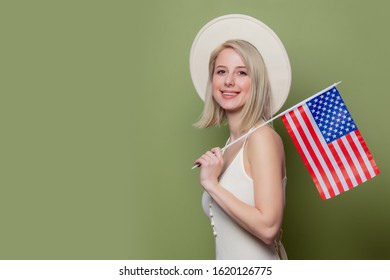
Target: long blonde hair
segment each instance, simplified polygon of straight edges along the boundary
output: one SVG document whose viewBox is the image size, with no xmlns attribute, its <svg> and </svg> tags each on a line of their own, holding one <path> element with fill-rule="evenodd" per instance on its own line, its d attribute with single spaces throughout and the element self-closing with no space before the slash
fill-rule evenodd
<svg viewBox="0 0 390 280">
<path fill-rule="evenodd" d="M 212 93 L 212 82 L 216 59 L 221 51 L 227 48 L 231 48 L 239 54 L 245 65 L 248 71 L 248 74 L 251 79 L 251 84 L 250 95 L 248 100 L 241 111 L 240 126 L 242 131 L 247 131 L 261 121 L 270 119 L 272 115 L 271 104 L 271 88 L 265 64 L 258 50 L 251 44 L 243 40 L 229 40 L 218 47 L 211 53 L 209 63 L 209 74 L 206 92 L 204 109 L 198 122 L 193 125 L 199 128 L 204 128 L 222 125 L 226 120 L 226 116 L 225 112 L 214 99 Z"/>
</svg>

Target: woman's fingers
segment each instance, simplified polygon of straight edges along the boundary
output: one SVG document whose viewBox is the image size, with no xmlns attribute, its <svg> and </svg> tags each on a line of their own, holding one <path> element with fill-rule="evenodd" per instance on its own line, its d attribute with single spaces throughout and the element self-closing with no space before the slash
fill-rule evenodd
<svg viewBox="0 0 390 280">
<path fill-rule="evenodd" d="M 221 149 L 218 147 L 214 147 L 216 148 L 211 149 L 211 152 L 220 159 L 223 159 L 223 157 Z"/>
<path fill-rule="evenodd" d="M 210 151 L 208 151 L 204 154 L 197 160 L 196 160 L 194 164 L 197 165 L 197 164 L 205 166 L 211 164 L 216 164 L 221 160 L 223 160 L 222 154 L 220 148 L 214 148 Z"/>
</svg>

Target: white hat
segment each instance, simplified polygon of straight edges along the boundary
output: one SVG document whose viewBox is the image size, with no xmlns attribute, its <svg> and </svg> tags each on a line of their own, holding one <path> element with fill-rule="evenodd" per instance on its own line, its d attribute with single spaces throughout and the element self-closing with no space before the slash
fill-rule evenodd
<svg viewBox="0 0 390 280">
<path fill-rule="evenodd" d="M 198 33 L 193 42 L 190 54 L 190 69 L 191 75 L 195 88 L 202 100 L 205 99 L 208 77 L 209 73 L 208 67 L 210 55 L 214 49 L 228 40 L 244 40 L 256 47 L 265 62 L 272 90 L 272 105 L 271 112 L 274 114 L 282 107 L 288 96 L 291 84 L 291 67 L 287 53 L 282 43 L 278 37 L 268 26 L 256 19 L 247 15 L 231 14 L 216 18 L 207 23 Z"/>
</svg>

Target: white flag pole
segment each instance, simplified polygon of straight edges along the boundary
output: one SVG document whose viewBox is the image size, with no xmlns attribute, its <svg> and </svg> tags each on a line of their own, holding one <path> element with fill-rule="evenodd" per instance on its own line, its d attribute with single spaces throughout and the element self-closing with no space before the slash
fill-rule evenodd
<svg viewBox="0 0 390 280">
<path fill-rule="evenodd" d="M 293 110 L 297 107 L 305 103 L 309 100 L 319 95 L 320 95 L 341 83 L 341 81 L 337 82 L 332 85 L 309 97 L 297 104 L 284 111 L 258 126 L 254 128 L 253 128 L 243 135 L 238 138 L 232 142 L 224 146 L 221 150 L 222 152 L 229 148 L 231 146 L 248 136 L 258 129 L 262 127 L 276 119 Z M 200 164 L 196 164 L 191 168 L 194 169 L 201 166 L 200 165 Z"/>
</svg>

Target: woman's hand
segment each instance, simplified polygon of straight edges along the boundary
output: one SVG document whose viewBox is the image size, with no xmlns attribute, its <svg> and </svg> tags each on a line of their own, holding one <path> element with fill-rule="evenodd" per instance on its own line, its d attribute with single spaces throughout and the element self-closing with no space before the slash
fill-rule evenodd
<svg viewBox="0 0 390 280">
<path fill-rule="evenodd" d="M 221 173 L 224 163 L 222 152 L 220 148 L 216 147 L 202 155 L 199 159 L 195 161 L 195 164 L 199 163 L 201 165 L 200 178 L 200 182 L 207 192 L 211 188 L 212 188 L 218 185 L 218 179 Z"/>
</svg>

